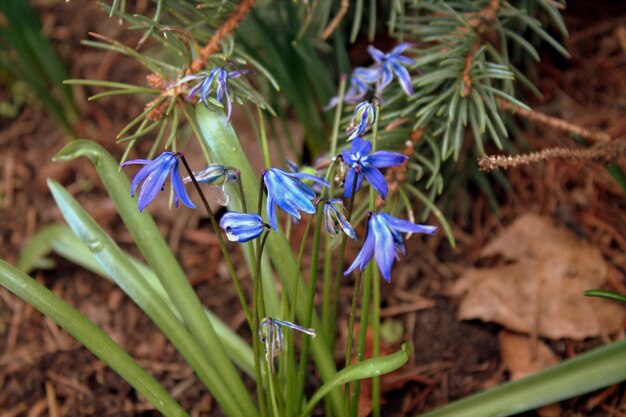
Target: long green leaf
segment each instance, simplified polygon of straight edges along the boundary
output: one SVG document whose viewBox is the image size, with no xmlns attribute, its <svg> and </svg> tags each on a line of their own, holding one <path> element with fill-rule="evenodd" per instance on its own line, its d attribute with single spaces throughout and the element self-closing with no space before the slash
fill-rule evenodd
<svg viewBox="0 0 626 417">
<path fill-rule="evenodd" d="M 117 373 L 139 392 L 165 416 L 182 417 L 188 415 L 157 381 L 142 368 L 116 343 L 103 331 L 79 312 L 41 284 L 20 271 L 6 262 L 0 259 L 0 284 L 47 316 L 64 329 Z"/>
<path fill-rule="evenodd" d="M 535 374 L 497 387 L 457 401 L 433 411 L 421 415 L 420 417 L 501 417 L 513 415 L 589 392 L 626 380 L 626 339 L 607 346 L 596 349 Z"/>
<path fill-rule="evenodd" d="M 350 382 L 382 375 L 393 371 L 399 368 L 407 362 L 410 356 L 412 350 L 411 346 L 405 343 L 399 352 L 382 357 L 368 359 L 356 364 L 351 365 L 341 370 L 330 380 L 320 387 L 310 400 L 305 409 L 301 414 L 301 417 L 305 416 L 311 412 L 316 404 L 326 395 L 335 388 Z"/>
<path fill-rule="evenodd" d="M 221 377 L 206 358 L 206 356 L 188 331 L 165 304 L 164 300 L 151 288 L 115 243 L 82 208 L 76 200 L 59 184 L 52 180 L 48 180 L 48 185 L 62 214 L 74 232 L 89 249 L 99 263 L 122 289 L 157 325 L 191 366 L 229 416 L 237 416 L 240 412 L 236 398 L 221 381 Z"/>
<path fill-rule="evenodd" d="M 78 264 L 86 269 L 107 279 L 112 280 L 108 272 L 100 265 L 95 257 L 87 247 L 67 226 L 59 224 L 52 224 L 43 228 L 22 248 L 16 267 L 27 274 L 34 269 L 40 267 L 50 267 L 51 260 L 44 258 L 51 250 L 74 263 Z M 206 314 L 227 351 L 228 355 L 245 373 L 254 378 L 254 362 L 252 350 L 246 342 L 216 315 L 212 311 L 205 309 Z M 126 257 L 147 283 L 180 320 L 182 320 L 173 302 L 152 270 L 143 263 L 126 252 Z"/>
<path fill-rule="evenodd" d="M 104 185 L 115 204 L 119 214 L 147 262 L 156 274 L 171 298 L 193 336 L 200 346 L 205 351 L 207 358 L 221 375 L 223 382 L 237 398 L 243 415 L 253 417 L 258 413 L 248 391 L 233 364 L 228 357 L 222 344 L 205 314 L 201 303 L 179 264 L 167 245 L 154 221 L 147 211 L 139 212 L 134 199 L 129 196 L 130 184 L 125 175 L 119 171 L 119 165 L 106 150 L 94 142 L 79 139 L 67 145 L 55 156 L 55 160 L 62 161 L 72 160 L 82 156 L 87 157 L 94 165 Z"/>
</svg>

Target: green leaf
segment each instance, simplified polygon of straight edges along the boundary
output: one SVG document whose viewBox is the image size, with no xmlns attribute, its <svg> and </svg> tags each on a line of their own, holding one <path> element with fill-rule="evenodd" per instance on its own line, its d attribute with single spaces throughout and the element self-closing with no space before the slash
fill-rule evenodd
<svg viewBox="0 0 626 417">
<path fill-rule="evenodd" d="M 123 221 L 147 262 L 157 275 L 196 341 L 206 353 L 207 358 L 222 376 L 223 382 L 236 396 L 245 416 L 256 416 L 258 412 L 247 389 L 227 355 L 223 346 L 211 324 L 204 313 L 203 307 L 181 267 L 167 245 L 154 221 L 147 211 L 139 212 L 135 200 L 129 195 L 130 183 L 124 174 L 119 171 L 119 165 L 106 150 L 94 142 L 83 140 L 77 140 L 65 146 L 53 159 L 60 161 L 66 161 L 85 156 L 93 163 L 104 185 L 112 199 Z"/>
<path fill-rule="evenodd" d="M 103 331 L 75 309 L 38 282 L 4 261 L 0 259 L 0 284 L 48 317 L 69 333 L 123 378 L 140 393 L 166 417 L 182 417 L 188 415 L 157 381 L 142 368 L 116 343 Z"/>
<path fill-rule="evenodd" d="M 48 185 L 62 214 L 74 232 L 89 249 L 96 258 L 100 265 L 113 279 L 118 285 L 157 325 L 191 366 L 224 410 L 227 415 L 236 416 L 243 412 L 239 409 L 236 393 L 232 393 L 222 381 L 221 375 L 215 369 L 205 354 L 181 322 L 176 318 L 171 309 L 166 307 L 164 300 L 150 287 L 129 260 L 115 243 L 80 206 L 76 200 L 59 184 L 52 180 L 48 180 Z"/>
<path fill-rule="evenodd" d="M 412 350 L 411 346 L 405 343 L 399 352 L 382 357 L 367 359 L 362 362 L 348 366 L 340 371 L 330 380 L 320 387 L 310 400 L 305 409 L 300 416 L 303 417 L 310 413 L 318 402 L 333 389 L 353 381 L 379 376 L 393 371 L 399 368 L 407 362 L 410 356 Z"/>
<path fill-rule="evenodd" d="M 626 294 L 624 294 L 614 291 L 603 290 L 597 289 L 592 290 L 588 290 L 584 292 L 585 297 L 586 296 L 598 297 L 623 302 L 621 303 L 626 303 Z"/>
<path fill-rule="evenodd" d="M 59 224 L 52 224 L 41 229 L 27 244 L 21 251 L 16 267 L 26 274 L 43 264 L 42 258 L 52 251 L 92 272 L 112 281 L 112 277 L 108 273 L 98 262 L 95 257 L 87 247 L 67 226 Z M 250 376 L 254 378 L 254 363 L 252 350 L 248 344 L 217 316 L 209 310 L 205 309 L 206 314 L 227 351 L 230 358 L 245 372 Z M 124 255 L 131 263 L 150 287 L 154 290 L 172 312 L 177 315 L 178 320 L 182 320 L 171 299 L 152 270 L 139 260 L 126 253 Z"/>
</svg>

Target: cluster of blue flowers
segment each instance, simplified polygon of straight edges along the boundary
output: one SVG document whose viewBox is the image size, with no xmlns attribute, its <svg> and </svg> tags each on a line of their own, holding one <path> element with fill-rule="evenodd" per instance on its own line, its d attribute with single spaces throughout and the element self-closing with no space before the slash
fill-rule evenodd
<svg viewBox="0 0 626 417">
<path fill-rule="evenodd" d="M 409 72 L 407 68 L 416 64 L 412 58 L 402 55 L 407 49 L 414 45 L 406 42 L 398 45 L 388 53 L 384 53 L 373 46 L 369 46 L 368 51 L 375 63 L 369 67 L 358 67 L 354 69 L 350 77 L 350 85 L 346 93 L 343 98 L 344 102 L 352 104 L 362 102 L 373 90 L 378 97 L 382 98 L 383 90 L 397 77 L 399 83 L 404 92 L 409 96 L 413 95 L 413 89 Z M 339 102 L 340 98 L 337 96 L 331 99 L 327 107 L 329 109 L 336 106 Z"/>
<path fill-rule="evenodd" d="M 196 85 L 189 90 L 187 98 L 198 96 L 201 102 L 208 108 L 209 106 L 209 95 L 215 90 L 217 101 L 227 108 L 227 119 L 230 120 L 232 109 L 232 103 L 234 98 L 231 94 L 228 83 L 229 79 L 237 78 L 251 71 L 245 69 L 228 71 L 225 66 L 213 68 L 210 72 L 203 72 L 196 74 L 188 75 L 179 80 L 177 85 L 181 85 L 196 80 L 200 80 Z"/>
<path fill-rule="evenodd" d="M 295 219 L 301 219 L 301 212 L 312 214 L 316 212 L 319 205 L 323 204 L 323 216 L 327 232 L 334 237 L 342 233 L 353 239 L 357 239 L 356 232 L 348 220 L 349 216 L 341 198 L 318 197 L 318 193 L 327 195 L 330 183 L 314 175 L 302 172 L 288 172 L 275 167 L 262 172 L 262 181 L 267 194 L 266 205 L 267 225 L 259 214 L 228 212 L 221 218 L 220 225 L 229 240 L 242 243 L 258 238 L 266 230 L 278 230 L 277 207 Z M 407 162 L 408 156 L 384 150 L 372 152 L 373 143 L 363 137 L 372 127 L 376 120 L 377 108 L 373 101 L 359 101 L 347 130 L 350 148 L 342 150 L 337 160 L 345 173 L 343 194 L 345 198 L 354 198 L 353 194 L 360 190 L 364 178 L 383 200 L 387 198 L 388 188 L 386 180 L 380 169 L 397 166 Z M 358 268 L 362 271 L 374 258 L 384 279 L 390 283 L 393 261 L 406 252 L 402 233 L 435 233 L 436 227 L 416 224 L 381 212 L 368 214 L 365 241 L 360 251 L 344 275 L 348 274 Z M 400 54 L 411 45 L 403 42 L 387 54 L 370 46 L 369 51 L 376 63 L 372 68 L 357 68 L 352 75 L 350 88 L 344 98 L 348 102 L 356 102 L 363 99 L 373 83 L 378 94 L 396 77 L 407 94 L 413 94 L 408 70 L 404 67 L 413 63 L 411 59 Z M 121 166 L 136 164 L 144 165 L 131 182 L 131 193 L 133 197 L 141 182 L 138 204 L 139 210 L 143 210 L 163 188 L 167 177 L 171 178 L 175 204 L 179 200 L 191 208 L 195 208 L 183 185 L 192 181 L 192 177 L 181 179 L 178 169 L 180 153 L 165 152 L 153 160 L 140 159 L 128 161 Z M 202 80 L 189 91 L 189 96 L 200 95 L 200 101 L 207 105 L 208 95 L 215 90 L 218 102 L 225 100 L 229 118 L 232 100 L 228 88 L 228 79 L 245 74 L 244 70 L 228 72 L 224 67 L 219 67 L 206 74 L 192 75 L 182 78 L 180 83 L 198 79 Z M 282 326 L 314 335 L 314 330 L 301 328 L 295 324 L 274 319 L 265 319 L 258 330 L 265 344 L 269 363 L 282 349 Z M 202 171 L 194 173 L 193 178 L 198 182 L 221 185 L 238 180 L 238 170 L 217 164 L 213 164 Z"/>
</svg>

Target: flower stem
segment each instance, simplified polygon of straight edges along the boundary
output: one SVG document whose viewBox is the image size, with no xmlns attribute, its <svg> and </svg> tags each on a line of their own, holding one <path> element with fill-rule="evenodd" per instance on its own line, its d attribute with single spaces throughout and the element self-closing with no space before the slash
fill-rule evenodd
<svg viewBox="0 0 626 417">
<path fill-rule="evenodd" d="M 259 121 L 259 127 L 261 139 L 263 153 L 265 166 L 266 169 L 270 169 L 271 165 L 267 135 L 265 127 L 265 119 L 261 109 L 258 105 L 257 109 Z"/>
<path fill-rule="evenodd" d="M 380 354 L 380 278 L 378 268 L 372 268 L 372 290 L 373 294 L 372 301 L 372 321 L 373 337 L 372 358 L 377 358 Z M 374 376 L 372 379 L 372 412 L 373 417 L 380 417 L 380 377 Z M 374 153 L 377 148 L 380 115 L 382 107 L 382 101 L 376 98 L 375 101 L 377 108 L 373 128 L 372 139 L 373 147 L 372 147 Z M 375 206 L 374 189 L 370 189 L 370 210 L 375 211 Z"/>
<path fill-rule="evenodd" d="M 313 244 L 311 255 L 311 264 L 309 272 L 309 280 L 306 300 L 305 302 L 307 314 L 302 321 L 302 325 L 308 328 L 311 324 L 313 314 L 315 293 L 317 277 L 319 269 L 319 260 L 321 229 L 323 212 L 318 206 L 317 210 Z M 304 386 L 307 368 L 307 361 L 308 353 L 311 342 L 311 338 L 305 337 L 302 342 L 300 357 L 299 371 L 297 383 L 297 388 L 298 398 L 296 410 L 300 410 L 300 401 L 304 394 Z M 320 337 L 324 337 L 321 333 Z"/>
<path fill-rule="evenodd" d="M 257 396 L 261 417 L 266 417 L 267 412 L 263 390 L 261 364 L 261 345 L 258 332 L 260 320 L 260 317 L 264 317 L 264 310 L 260 266 L 264 246 L 271 229 L 268 229 L 262 237 L 256 255 L 256 259 L 254 275 L 254 287 L 252 309 L 253 309 L 251 331 L 252 332 L 255 370 L 255 374 L 257 383 L 256 386 Z M 268 375 L 269 369 L 270 364 L 268 364 Z"/>
<path fill-rule="evenodd" d="M 329 347 L 334 346 L 334 339 L 336 331 L 337 313 L 341 278 L 343 274 L 343 265 L 345 258 L 345 253 L 347 245 L 347 236 L 344 235 L 341 244 L 336 265 L 336 272 L 334 280 L 330 303 L 331 307 L 331 311 L 329 316 L 328 333 L 332 335 Z M 356 189 L 359 173 L 356 171 L 351 196 L 347 208 L 347 213 L 346 218 L 348 222 L 351 220 L 355 199 Z"/>
<path fill-rule="evenodd" d="M 249 326 L 252 326 L 251 316 L 248 308 L 246 299 L 241 286 L 231 259 L 228 253 L 226 246 L 219 228 L 219 225 L 209 204 L 186 159 L 182 153 L 178 154 L 200 197 L 208 215 L 214 232 L 217 237 L 219 245 L 227 265 L 228 270 L 235 285 L 237 294 Z"/>
</svg>

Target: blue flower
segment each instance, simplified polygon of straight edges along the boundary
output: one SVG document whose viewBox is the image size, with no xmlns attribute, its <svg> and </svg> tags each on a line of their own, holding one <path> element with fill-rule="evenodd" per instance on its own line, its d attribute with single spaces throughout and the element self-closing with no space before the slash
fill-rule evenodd
<svg viewBox="0 0 626 417">
<path fill-rule="evenodd" d="M 316 331 L 313 329 L 305 328 L 290 322 L 271 318 L 264 318 L 261 322 L 259 326 L 258 332 L 261 343 L 265 344 L 266 359 L 270 368 L 270 372 L 273 372 L 273 359 L 279 355 L 284 349 L 284 342 L 283 327 L 302 332 L 316 338 Z"/>
<path fill-rule="evenodd" d="M 138 159 L 127 161 L 120 166 L 123 167 L 133 164 L 146 165 L 138 171 L 131 183 L 131 196 L 134 196 L 138 186 L 143 181 L 138 200 L 138 207 L 141 212 L 156 196 L 163 188 L 166 178 L 170 173 L 170 176 L 175 196 L 174 203 L 177 208 L 179 199 L 187 206 L 191 208 L 197 208 L 191 201 L 185 189 L 182 181 L 179 175 L 178 168 L 179 161 L 176 153 L 172 152 L 164 152 L 153 160 Z"/>
<path fill-rule="evenodd" d="M 350 87 L 343 97 L 343 101 L 347 103 L 357 103 L 363 100 L 370 90 L 369 84 L 377 83 L 379 71 L 375 68 L 370 68 L 357 67 L 353 71 L 350 77 Z M 339 103 L 339 97 L 336 96 L 331 99 L 329 103 L 325 108 L 327 110 L 333 108 Z"/>
<path fill-rule="evenodd" d="M 376 107 L 371 101 L 363 101 L 358 104 L 355 109 L 352 117 L 346 130 L 346 133 L 350 135 L 347 140 L 350 141 L 357 137 L 362 136 L 366 131 L 370 129 L 375 120 L 376 114 Z"/>
<path fill-rule="evenodd" d="M 408 157 L 398 153 L 387 151 L 378 151 L 371 154 L 372 143 L 357 136 L 352 142 L 350 150 L 342 149 L 342 155 L 343 159 L 349 167 L 344 183 L 344 193 L 345 197 L 351 197 L 356 177 L 356 192 L 360 189 L 363 177 L 365 177 L 375 190 L 380 194 L 383 199 L 387 197 L 388 188 L 384 177 L 378 168 L 382 168 L 400 165 L 408 159 Z"/>
<path fill-rule="evenodd" d="M 193 97 L 199 94 L 201 102 L 208 108 L 208 97 L 215 89 L 217 101 L 226 106 L 227 110 L 227 119 L 230 119 L 232 108 L 232 99 L 229 91 L 228 80 L 232 78 L 237 78 L 244 74 L 250 72 L 246 69 L 231 71 L 227 71 L 224 65 L 213 69 L 208 73 L 204 72 L 183 77 L 177 84 L 178 85 L 194 80 L 202 80 L 191 89 L 188 94 L 188 98 Z M 225 98 L 226 103 L 223 102 Z"/>
<path fill-rule="evenodd" d="M 223 215 L 220 221 L 220 226 L 225 232 L 228 239 L 235 242 L 244 243 L 256 238 L 265 230 L 267 226 L 259 215 L 229 211 Z"/>
<path fill-rule="evenodd" d="M 341 199 L 326 199 L 324 206 L 324 220 L 326 229 L 332 237 L 336 237 L 342 230 L 349 238 L 356 239 L 356 234 L 353 228 L 346 218 L 346 210 Z"/>
<path fill-rule="evenodd" d="M 345 271 L 344 275 L 348 274 L 358 267 L 362 271 L 374 256 L 379 269 L 384 279 L 389 283 L 391 279 L 391 270 L 393 265 L 394 259 L 398 258 L 399 252 L 405 256 L 406 252 L 401 232 L 412 233 L 421 233 L 434 234 L 437 228 L 433 226 L 415 224 L 409 221 L 398 219 L 386 213 L 382 212 L 380 213 L 372 214 L 368 222 L 368 227 L 365 241 L 360 251 L 351 266 Z"/>
<path fill-rule="evenodd" d="M 315 199 L 315 192 L 311 187 L 302 181 L 307 180 L 329 187 L 329 183 L 313 175 L 304 173 L 289 173 L 277 168 L 271 168 L 264 173 L 263 179 L 268 193 L 266 207 L 269 223 L 274 230 L 277 230 L 277 218 L 275 206 L 276 204 L 284 211 L 298 219 L 302 218 L 298 210 L 311 214 L 316 211 L 315 207 L 311 200 Z"/>
<path fill-rule="evenodd" d="M 373 46 L 369 46 L 368 51 L 375 61 L 375 66 L 379 71 L 377 83 L 377 94 L 380 96 L 384 88 L 392 82 L 394 74 L 397 76 L 400 84 L 405 93 L 410 97 L 413 93 L 413 88 L 411 82 L 411 78 L 408 71 L 404 66 L 410 66 L 415 64 L 414 60 L 400 54 L 413 45 L 410 43 L 401 43 L 390 52 L 384 53 Z"/>
</svg>

